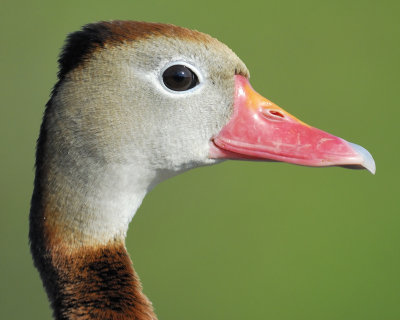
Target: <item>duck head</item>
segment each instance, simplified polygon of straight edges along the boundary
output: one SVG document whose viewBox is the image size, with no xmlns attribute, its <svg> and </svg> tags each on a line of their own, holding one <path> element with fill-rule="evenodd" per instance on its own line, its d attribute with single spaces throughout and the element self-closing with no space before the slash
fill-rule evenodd
<svg viewBox="0 0 400 320">
<path fill-rule="evenodd" d="M 53 97 L 53 103 L 58 105 L 54 116 L 65 124 L 51 135 L 65 141 L 70 141 L 66 157 L 77 158 L 87 158 L 106 165 L 112 163 L 140 166 L 172 175 L 183 170 L 202 165 L 211 164 L 225 158 L 283 161 L 303 165 L 318 166 L 347 165 L 363 167 L 374 173 L 375 168 L 372 158 L 365 149 L 305 124 L 253 90 L 249 82 L 249 73 L 245 65 L 227 46 L 207 35 L 175 26 L 134 22 L 114 22 L 86 26 L 84 30 L 71 35 L 61 58 L 60 82 Z M 88 40 L 86 49 L 77 54 L 75 47 L 84 41 Z M 84 38 L 94 35 L 98 38 L 94 41 Z"/>
<path fill-rule="evenodd" d="M 374 173 L 375 167 L 373 159 L 365 149 L 305 124 L 254 91 L 249 82 L 249 73 L 243 62 L 225 45 L 206 34 L 171 25 L 137 22 L 115 21 L 87 25 L 81 30 L 70 35 L 60 58 L 59 78 L 47 107 L 38 146 L 38 174 L 45 172 L 50 182 L 44 185 L 52 205 L 62 212 L 72 203 L 68 200 L 73 198 L 80 215 L 102 217 L 91 222 L 92 235 L 102 233 L 106 220 L 108 228 L 115 226 L 112 235 L 125 233 L 129 222 L 147 191 L 164 179 L 191 168 L 216 163 L 226 159 L 281 161 L 310 166 L 343 166 L 364 167 Z M 72 213 L 64 218 L 74 225 L 81 221 Z M 118 216 L 110 215 L 110 211 L 118 212 Z"/>
</svg>

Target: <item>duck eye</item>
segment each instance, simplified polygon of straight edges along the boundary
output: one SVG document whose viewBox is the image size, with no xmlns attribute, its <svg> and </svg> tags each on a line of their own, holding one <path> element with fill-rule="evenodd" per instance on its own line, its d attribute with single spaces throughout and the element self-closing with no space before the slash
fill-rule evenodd
<svg viewBox="0 0 400 320">
<path fill-rule="evenodd" d="M 162 76 L 163 77 L 163 81 L 166 87 L 174 91 L 183 91 L 188 90 L 194 87 L 199 83 L 198 78 L 194 72 L 186 66 L 182 65 L 173 65 L 165 70 Z"/>
</svg>

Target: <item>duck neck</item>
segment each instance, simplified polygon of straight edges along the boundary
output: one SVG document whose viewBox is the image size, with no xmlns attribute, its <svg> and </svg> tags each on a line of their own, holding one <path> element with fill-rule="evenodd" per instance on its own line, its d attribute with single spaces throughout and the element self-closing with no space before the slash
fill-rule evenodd
<svg viewBox="0 0 400 320">
<path fill-rule="evenodd" d="M 156 319 L 151 303 L 143 293 L 140 281 L 132 266 L 130 258 L 122 241 L 117 241 L 104 245 L 100 245 L 96 247 L 84 247 L 73 252 L 67 252 L 50 250 L 45 258 L 40 259 L 42 277 L 54 311 L 54 318 L 59 319 L 127 319 L 150 320 Z"/>
<path fill-rule="evenodd" d="M 55 319 L 125 319 L 152 320 L 156 319 L 151 303 L 142 292 L 140 281 L 132 266 L 131 261 L 125 247 L 125 237 L 129 223 L 147 191 L 148 185 L 143 185 L 137 180 L 134 189 L 127 187 L 125 175 L 118 175 L 113 169 L 109 172 L 87 173 L 85 181 L 76 181 L 50 168 L 45 169 L 37 167 L 36 177 L 30 216 L 30 235 L 31 249 L 35 264 L 39 271 L 53 309 Z M 112 175 L 112 180 L 108 179 Z"/>
</svg>

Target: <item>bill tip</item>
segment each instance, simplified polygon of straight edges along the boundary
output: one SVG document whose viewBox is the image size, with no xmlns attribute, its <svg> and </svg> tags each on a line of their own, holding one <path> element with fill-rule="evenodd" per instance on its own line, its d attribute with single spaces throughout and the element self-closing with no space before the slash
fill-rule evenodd
<svg viewBox="0 0 400 320">
<path fill-rule="evenodd" d="M 362 159 L 360 165 L 364 167 L 366 169 L 374 175 L 376 171 L 376 167 L 375 162 L 371 154 L 364 148 L 359 145 L 349 142 L 348 142 L 353 149 Z"/>
</svg>

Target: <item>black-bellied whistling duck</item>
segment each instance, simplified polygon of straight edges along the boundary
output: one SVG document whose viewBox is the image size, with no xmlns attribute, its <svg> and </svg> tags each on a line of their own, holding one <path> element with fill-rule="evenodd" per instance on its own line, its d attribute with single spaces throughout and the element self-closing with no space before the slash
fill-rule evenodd
<svg viewBox="0 0 400 320">
<path fill-rule="evenodd" d="M 60 68 L 59 77 L 46 108 L 37 146 L 36 175 L 30 217 L 30 238 L 32 254 L 57 319 L 156 319 L 151 303 L 142 292 L 141 286 L 125 247 L 125 238 L 129 224 L 147 192 L 161 181 L 191 168 L 220 162 L 224 159 L 242 159 L 283 161 L 301 165 L 318 166 L 342 166 L 365 167 L 374 174 L 375 165 L 371 155 L 363 148 L 305 124 L 254 91 L 249 83 L 249 73 L 245 65 L 228 47 L 206 34 L 171 25 L 139 22 L 114 21 L 91 24 L 69 36 L 59 60 Z"/>
</svg>

